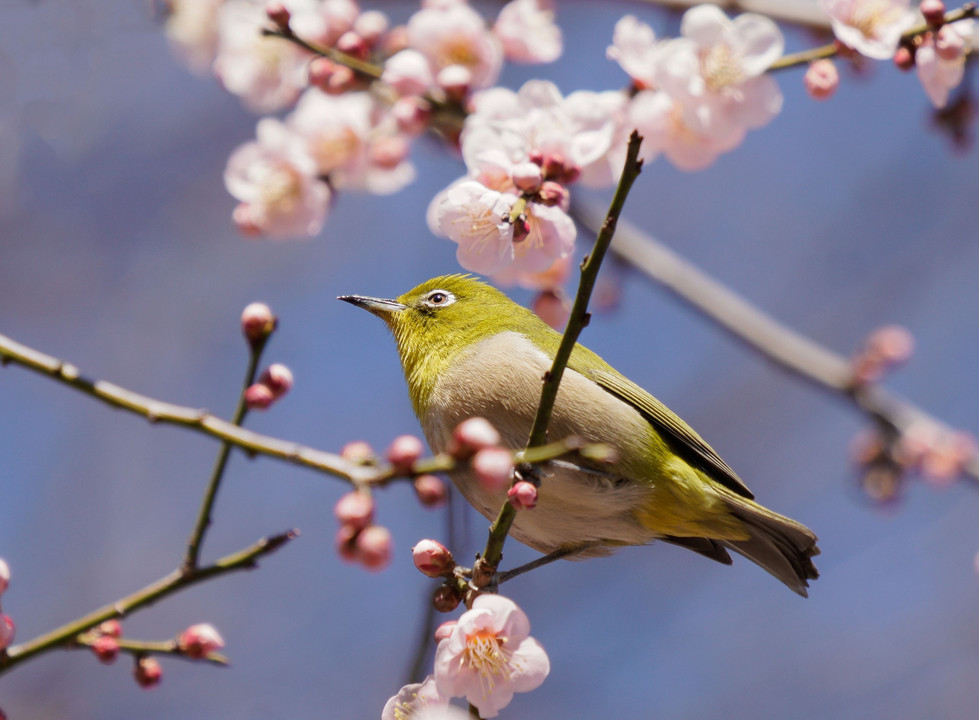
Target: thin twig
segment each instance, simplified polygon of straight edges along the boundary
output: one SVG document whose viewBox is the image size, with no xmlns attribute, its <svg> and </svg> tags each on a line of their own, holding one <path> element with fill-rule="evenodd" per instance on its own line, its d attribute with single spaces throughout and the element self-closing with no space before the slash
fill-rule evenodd
<svg viewBox="0 0 979 720">
<path fill-rule="evenodd" d="M 138 657 L 149 655 L 166 655 L 199 662 L 205 662 L 221 666 L 228 666 L 230 663 L 227 657 L 217 652 L 211 652 L 199 657 L 191 657 L 181 648 L 176 640 L 158 641 L 143 641 L 126 638 L 118 638 L 116 641 L 119 651 Z M 97 632 L 88 632 L 76 637 L 74 641 L 65 646 L 69 649 L 89 649 L 100 636 Z"/>
</svg>

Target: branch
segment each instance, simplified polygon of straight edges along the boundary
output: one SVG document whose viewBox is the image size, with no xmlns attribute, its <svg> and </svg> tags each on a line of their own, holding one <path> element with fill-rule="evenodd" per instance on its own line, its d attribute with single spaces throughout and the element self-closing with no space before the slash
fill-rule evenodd
<svg viewBox="0 0 979 720">
<path fill-rule="evenodd" d="M 916 423 L 927 423 L 947 432 L 952 432 L 948 426 L 923 410 L 876 384 L 854 384 L 852 367 L 849 360 L 780 323 L 682 258 L 665 246 L 626 221 L 622 221 L 613 250 L 622 259 L 699 311 L 738 340 L 788 371 L 846 400 L 878 422 L 902 434 Z M 600 210 L 593 204 L 580 202 L 572 209 L 572 215 L 583 225 L 596 232 L 600 226 Z M 963 465 L 963 473 L 974 482 L 979 482 L 979 456 L 972 455 Z"/>
<path fill-rule="evenodd" d="M 275 551 L 298 535 L 296 529 L 260 540 L 251 546 L 222 558 L 209 566 L 187 570 L 179 569 L 134 593 L 29 641 L 7 648 L 6 653 L 0 652 L 0 675 L 32 657 L 55 648 L 72 646 L 80 634 L 107 620 L 123 617 L 192 585 L 229 573 L 256 567 L 258 559 Z"/>
<path fill-rule="evenodd" d="M 547 427 L 550 421 L 562 376 L 582 330 L 589 322 L 588 304 L 601 264 L 615 234 L 617 222 L 629 192 L 642 167 L 642 162 L 638 157 L 642 138 L 634 130 L 629 139 L 626 161 L 616 190 L 591 252 L 582 263 L 580 281 L 568 323 L 549 372 L 544 376 L 538 408 L 528 442 L 527 451 L 547 443 Z M 479 587 L 489 582 L 502 557 L 503 544 L 516 515 L 516 509 L 508 502 L 504 502 L 496 519 L 491 526 L 487 543 L 473 574 L 475 584 Z"/>
</svg>

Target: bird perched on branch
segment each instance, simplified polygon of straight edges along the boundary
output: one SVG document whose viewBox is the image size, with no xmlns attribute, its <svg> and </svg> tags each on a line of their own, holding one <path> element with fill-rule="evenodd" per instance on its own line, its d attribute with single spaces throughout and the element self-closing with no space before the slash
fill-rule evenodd
<svg viewBox="0 0 979 720">
<path fill-rule="evenodd" d="M 754 562 L 804 597 L 809 580 L 819 577 L 811 558 L 819 553 L 812 530 L 759 504 L 735 472 L 680 417 L 581 344 L 574 348 L 561 382 L 548 430 L 552 439 L 576 436 L 614 448 L 614 458 L 608 463 L 583 459 L 548 463 L 541 468 L 537 507 L 517 513 L 509 535 L 541 552 L 571 554 L 575 557 L 604 555 L 623 545 L 639 545 L 661 540 L 685 547 L 722 563 L 731 564 L 730 549 Z M 505 445 L 515 450 L 525 449 L 540 399 L 542 379 L 550 369 L 562 337 L 531 312 L 485 283 L 464 274 L 433 278 L 394 300 L 354 295 L 339 297 L 383 319 L 395 337 L 413 406 L 433 451 L 447 451 L 456 425 L 471 417 L 483 416 L 497 428 Z M 491 491 L 466 467 L 451 473 L 452 480 L 469 502 L 487 518 L 494 519 L 507 498 L 506 489 Z"/>
</svg>

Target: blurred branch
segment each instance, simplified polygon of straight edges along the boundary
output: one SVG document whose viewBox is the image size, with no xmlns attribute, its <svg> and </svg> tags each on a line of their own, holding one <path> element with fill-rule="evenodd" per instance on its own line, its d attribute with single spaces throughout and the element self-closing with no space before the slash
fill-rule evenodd
<svg viewBox="0 0 979 720">
<path fill-rule="evenodd" d="M 70 647 L 77 642 L 79 635 L 107 620 L 123 617 L 188 587 L 225 574 L 256 567 L 258 559 L 275 551 L 298 535 L 297 531 L 291 530 L 281 534 L 262 539 L 249 547 L 220 559 L 213 564 L 202 568 L 178 569 L 161 579 L 128 596 L 114 602 L 29 641 L 9 647 L 5 652 L 0 651 L 0 675 L 27 660 L 44 652 L 64 647 Z"/>
<path fill-rule="evenodd" d="M 876 421 L 902 434 L 917 423 L 927 423 L 946 432 L 952 432 L 951 428 L 923 410 L 874 383 L 854 383 L 853 367 L 849 360 L 780 323 L 627 221 L 621 221 L 612 250 L 622 259 L 702 313 L 738 340 L 783 368 L 823 389 L 847 400 Z M 602 221 L 601 209 L 593 203 L 579 202 L 573 207 L 572 214 L 584 226 L 596 233 Z M 964 463 L 963 472 L 971 481 L 979 481 L 979 457 L 973 455 Z"/>
</svg>

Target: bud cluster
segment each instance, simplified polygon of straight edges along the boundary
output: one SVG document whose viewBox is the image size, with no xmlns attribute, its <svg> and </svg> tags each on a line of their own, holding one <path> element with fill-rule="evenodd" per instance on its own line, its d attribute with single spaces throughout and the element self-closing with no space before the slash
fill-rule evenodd
<svg viewBox="0 0 979 720">
<path fill-rule="evenodd" d="M 863 347 L 851 359 L 853 385 L 859 386 L 878 381 L 888 372 L 908 360 L 914 350 L 914 338 L 908 330 L 899 326 L 886 326 L 873 331 L 866 340 Z"/>
<path fill-rule="evenodd" d="M 15 626 L 13 620 L 7 615 L 2 613 L 2 609 L 0 609 L 0 652 L 6 648 L 13 642 L 15 631 Z M 9 566 L 3 558 L 0 558 L 0 596 L 8 589 L 10 579 L 10 573 Z"/>
<path fill-rule="evenodd" d="M 334 513 L 340 523 L 340 528 L 336 537 L 336 545 L 342 559 L 352 562 L 358 562 L 369 570 L 381 570 L 389 564 L 391 553 L 391 534 L 387 528 L 373 524 L 375 505 L 372 497 L 367 491 L 358 489 L 344 495 L 335 505 Z"/>
</svg>

